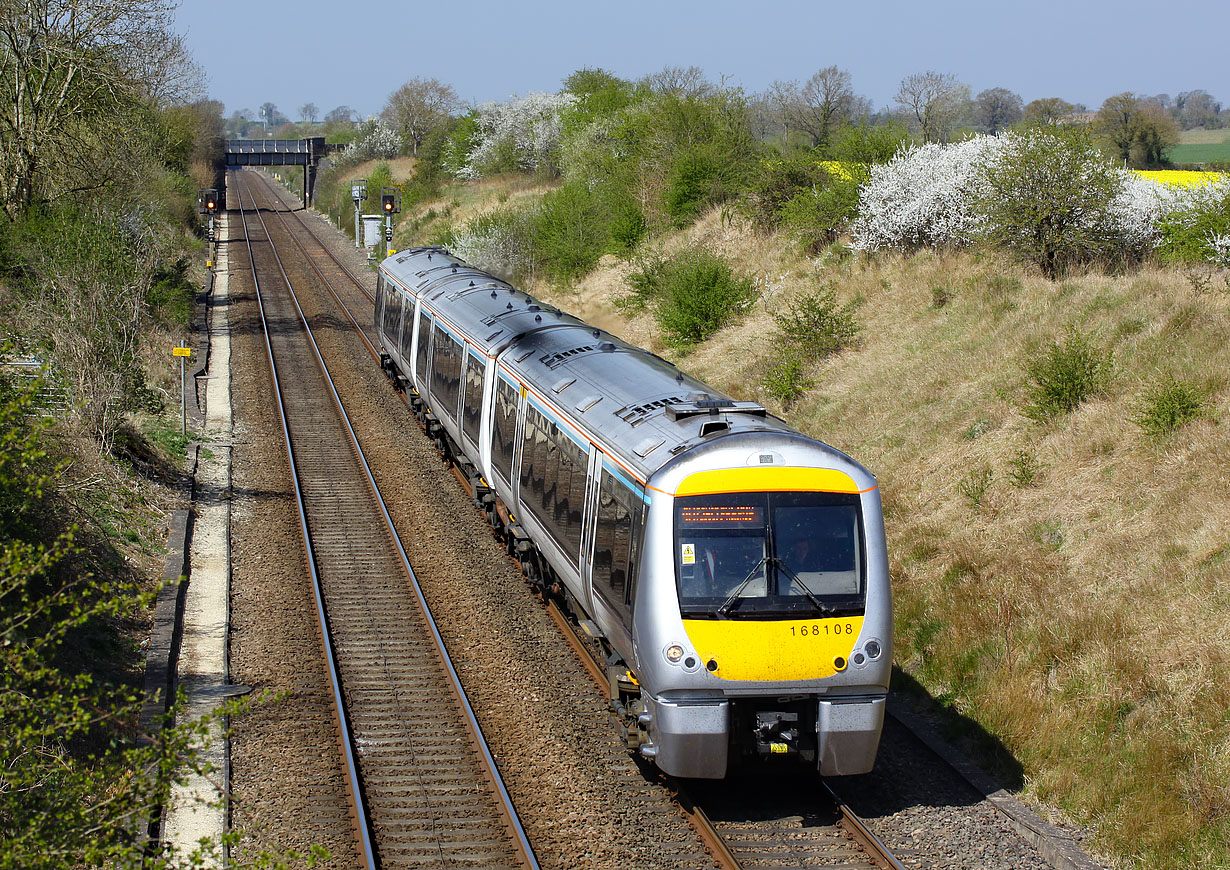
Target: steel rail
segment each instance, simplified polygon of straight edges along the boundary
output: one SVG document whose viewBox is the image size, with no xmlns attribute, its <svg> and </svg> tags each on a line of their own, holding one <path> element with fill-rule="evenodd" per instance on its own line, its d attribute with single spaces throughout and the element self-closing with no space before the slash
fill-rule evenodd
<svg viewBox="0 0 1230 870">
<path fill-rule="evenodd" d="M 372 837 L 371 822 L 364 803 L 360 778 L 350 726 L 342 693 L 336 654 L 331 643 L 323 591 L 314 555 L 310 546 L 311 536 L 307 523 L 307 513 L 300 484 L 285 406 L 259 284 L 246 213 L 243 208 L 243 191 L 237 190 L 239 207 L 265 341 L 284 438 L 284 443 L 291 468 L 291 478 L 299 513 L 313 588 L 317 614 L 339 728 L 350 800 L 355 809 L 362 856 L 366 867 L 375 870 L 378 866 Z M 255 210 L 255 201 L 249 194 Z"/>
<path fill-rule="evenodd" d="M 292 208 L 285 212 L 294 216 L 301 226 L 317 243 L 333 261 L 374 304 L 374 295 L 369 291 L 364 283 L 343 263 L 332 252 L 320 237 L 313 231 L 296 211 Z M 271 192 L 282 204 L 286 204 L 276 186 L 259 172 L 258 175 Z M 279 215 L 285 214 L 278 210 Z"/>
<path fill-rule="evenodd" d="M 904 866 L 894 857 L 888 848 L 870 829 L 864 820 L 860 818 L 832 788 L 828 782 L 822 780 L 821 785 L 837 805 L 842 815 L 842 825 L 854 840 L 868 852 L 876 862 L 887 870 L 905 870 Z"/>
<path fill-rule="evenodd" d="M 539 867 L 537 860 L 477 719 L 422 590 L 366 458 L 359 439 L 350 421 L 283 264 L 270 238 L 270 245 L 295 307 L 304 325 L 305 333 L 321 371 L 325 378 L 341 419 L 352 441 L 357 458 L 379 507 L 386 527 L 398 553 L 450 681 L 452 689 L 464 712 L 467 728 L 483 760 L 484 771 L 499 797 L 500 807 L 524 863 L 535 870 Z M 318 596 L 322 595 L 309 545 L 309 556 L 312 566 L 313 580 Z M 309 541 L 303 504 L 301 498 L 299 502 L 305 537 Z M 264 221 L 257 210 L 257 218 L 265 229 Z M 287 445 L 290 450 L 289 433 L 287 429 Z M 322 624 L 322 631 L 327 631 L 327 625 Z M 298 482 L 295 493 L 299 498 Z"/>
<path fill-rule="evenodd" d="M 704 810 L 690 798 L 682 784 L 670 777 L 664 777 L 664 781 L 672 793 L 678 806 L 717 863 L 722 867 L 736 870 L 742 865 Z M 878 864 L 886 870 L 906 870 L 887 847 L 835 792 L 827 782 L 820 781 L 842 816 L 841 825 L 855 842 Z M 604 669 L 581 640 L 563 612 L 549 599 L 546 608 L 549 616 L 553 620 L 597 687 L 604 692 L 609 691 Z M 373 357 L 378 358 L 378 354 L 329 279 L 324 275 L 300 240 L 291 232 L 292 238 L 311 263 L 312 267 L 358 332 Z M 363 284 L 329 249 L 293 209 L 289 214 L 293 215 L 300 225 L 370 300 L 374 298 Z M 282 201 L 280 193 L 272 182 L 261 176 L 262 181 L 273 196 Z M 281 222 L 286 226 L 285 211 L 275 210 Z"/>
</svg>

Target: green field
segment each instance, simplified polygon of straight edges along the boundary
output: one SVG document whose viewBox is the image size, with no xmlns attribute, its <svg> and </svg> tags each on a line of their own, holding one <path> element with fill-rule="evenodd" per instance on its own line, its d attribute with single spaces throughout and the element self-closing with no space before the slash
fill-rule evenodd
<svg viewBox="0 0 1230 870">
<path fill-rule="evenodd" d="M 1178 144 L 1166 150 L 1167 157 L 1172 163 L 1193 164 L 1205 164 L 1215 162 L 1230 162 L 1230 142 L 1203 144 Z"/>
</svg>

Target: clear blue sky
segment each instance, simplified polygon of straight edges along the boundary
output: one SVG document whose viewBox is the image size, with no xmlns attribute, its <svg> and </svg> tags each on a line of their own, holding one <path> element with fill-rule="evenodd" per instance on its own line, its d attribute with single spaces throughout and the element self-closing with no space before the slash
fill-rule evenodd
<svg viewBox="0 0 1230 870">
<path fill-rule="evenodd" d="M 669 66 L 700 66 L 712 81 L 725 80 L 754 94 L 776 80 L 804 80 L 820 68 L 834 64 L 852 73 L 854 88 L 880 108 L 890 106 L 902 77 L 927 70 L 954 74 L 976 92 L 1003 86 L 1030 100 L 1054 95 L 1096 109 L 1106 97 L 1126 90 L 1148 95 L 1202 89 L 1230 105 L 1230 3 L 1225 0 L 1171 0 L 1161 3 L 1132 0 L 1033 0 L 828 2 L 792 0 L 625 0 L 621 2 L 457 0 L 447 3 L 232 0 L 184 0 L 175 18 L 194 56 L 207 72 L 209 96 L 225 103 L 226 114 L 270 101 L 295 121 L 299 105 L 313 101 L 322 114 L 343 103 L 365 115 L 378 112 L 391 92 L 411 77 L 434 77 L 452 85 L 466 101 L 505 100 L 510 94 L 558 90 L 562 79 L 577 68 L 598 66 L 625 78 L 637 78 Z M 365 49 L 361 66 L 348 60 L 356 44 Z"/>
</svg>

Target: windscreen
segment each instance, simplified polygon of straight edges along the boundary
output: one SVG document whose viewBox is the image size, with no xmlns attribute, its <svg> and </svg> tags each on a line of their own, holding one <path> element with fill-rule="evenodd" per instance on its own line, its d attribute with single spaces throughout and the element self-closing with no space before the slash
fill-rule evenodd
<svg viewBox="0 0 1230 870">
<path fill-rule="evenodd" d="M 682 497 L 675 499 L 675 560 L 681 612 L 686 617 L 733 618 L 761 618 L 862 613 L 864 602 L 865 566 L 860 506 L 857 495 L 806 492 L 736 493 Z"/>
</svg>

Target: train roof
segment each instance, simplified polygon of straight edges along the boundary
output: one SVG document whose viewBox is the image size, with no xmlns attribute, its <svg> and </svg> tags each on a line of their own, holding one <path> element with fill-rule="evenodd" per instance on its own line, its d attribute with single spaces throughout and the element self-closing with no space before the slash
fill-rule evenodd
<svg viewBox="0 0 1230 870">
<path fill-rule="evenodd" d="M 805 437 L 756 403 L 739 401 L 692 377 L 664 359 L 548 305 L 459 259 L 441 247 L 414 249 L 386 259 L 381 267 L 489 357 L 498 357 L 499 366 L 589 436 L 598 437 L 624 466 L 646 481 L 656 471 L 691 448 L 730 434 L 756 432 Z"/>
</svg>

